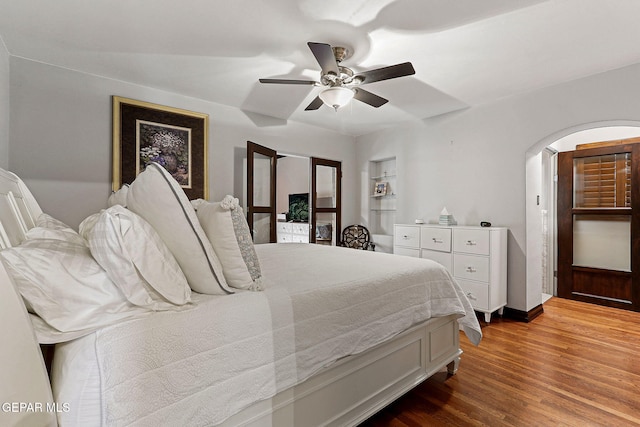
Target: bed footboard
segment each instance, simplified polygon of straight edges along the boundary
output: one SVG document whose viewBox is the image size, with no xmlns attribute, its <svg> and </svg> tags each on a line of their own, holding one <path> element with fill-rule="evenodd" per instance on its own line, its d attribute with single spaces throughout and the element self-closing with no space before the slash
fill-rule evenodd
<svg viewBox="0 0 640 427">
<path fill-rule="evenodd" d="M 30 320 L 19 293 L 0 261 L 0 328 L 3 339 L 3 345 L 0 351 L 0 402 L 0 426 L 57 426 L 56 407 L 53 399 L 46 370 Z"/>
<path fill-rule="evenodd" d="M 459 348 L 459 326 L 454 315 L 441 318 L 435 318 L 416 326 L 394 338 L 361 354 L 344 358 L 295 387 L 284 391 L 268 400 L 256 403 L 226 421 L 222 426 L 323 426 L 327 425 L 346 426 L 357 425 L 426 379 L 446 366 L 449 373 L 454 374 L 457 370 L 462 352 Z"/>
</svg>

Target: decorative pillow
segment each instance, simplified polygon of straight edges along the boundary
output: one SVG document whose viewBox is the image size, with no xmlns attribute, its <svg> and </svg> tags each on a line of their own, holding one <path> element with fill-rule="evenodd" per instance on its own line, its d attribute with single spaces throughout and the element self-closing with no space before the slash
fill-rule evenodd
<svg viewBox="0 0 640 427">
<path fill-rule="evenodd" d="M 53 239 L 25 240 L 21 245 L 0 251 L 0 257 L 4 262 L 7 270 L 12 277 L 27 306 L 51 326 L 62 332 L 74 331 L 103 326 L 145 311 L 129 304 L 104 271 L 93 258 L 88 248 L 83 244 Z"/>
<path fill-rule="evenodd" d="M 127 206 L 127 195 L 129 187 L 129 184 L 124 184 L 118 191 L 112 192 L 108 199 L 107 203 L 109 207 L 116 205 L 121 205 L 125 207 Z"/>
<path fill-rule="evenodd" d="M 207 294 L 228 294 L 234 292 L 227 284 L 223 274 L 222 267 L 207 237 L 199 223 L 194 209 L 177 181 L 161 166 L 151 162 L 130 186 L 127 195 L 127 205 L 130 210 L 144 218 L 156 231 L 172 253 L 185 275 L 190 286 L 194 291 Z"/>
<path fill-rule="evenodd" d="M 197 217 L 222 264 L 224 275 L 229 285 L 236 288 L 258 291 L 263 289 L 261 278 L 261 270 L 247 222 L 242 209 L 237 198 L 227 195 L 222 202 L 214 203 L 199 200 L 192 203 L 196 208 Z"/>
<path fill-rule="evenodd" d="M 120 205 L 115 205 L 110 208 L 88 218 L 80 226 L 80 232 L 88 243 L 92 255 L 110 278 L 132 304 L 156 310 L 173 308 L 172 304 L 183 305 L 191 300 L 191 291 L 184 275 L 174 257 L 155 230 L 142 218 Z"/>
</svg>

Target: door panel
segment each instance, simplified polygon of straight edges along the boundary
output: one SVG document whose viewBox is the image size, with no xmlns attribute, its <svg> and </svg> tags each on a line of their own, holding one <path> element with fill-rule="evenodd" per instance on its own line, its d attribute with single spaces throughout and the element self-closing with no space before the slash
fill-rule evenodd
<svg viewBox="0 0 640 427">
<path fill-rule="evenodd" d="M 631 274 L 627 273 L 602 269 L 587 268 L 575 266 L 572 273 L 573 286 L 571 290 L 572 294 L 572 299 L 584 300 L 590 302 L 597 302 L 602 305 L 616 306 L 622 308 L 632 308 L 633 303 L 632 282 Z"/>
<path fill-rule="evenodd" d="M 255 244 L 276 242 L 276 179 L 277 157 L 276 151 L 248 141 L 247 146 L 247 219 Z"/>
</svg>

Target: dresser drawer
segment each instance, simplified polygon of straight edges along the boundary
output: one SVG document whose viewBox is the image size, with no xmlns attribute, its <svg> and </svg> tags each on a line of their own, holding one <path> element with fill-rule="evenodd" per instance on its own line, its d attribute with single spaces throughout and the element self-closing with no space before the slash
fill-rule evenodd
<svg viewBox="0 0 640 427">
<path fill-rule="evenodd" d="M 483 255 L 489 255 L 490 251 L 490 234 L 489 230 L 479 229 L 453 229 L 453 247 L 455 252 L 460 252 Z"/>
<path fill-rule="evenodd" d="M 419 249 L 400 247 L 395 246 L 397 247 L 394 247 L 394 254 L 399 255 L 414 257 L 418 258 L 420 255 L 420 251 Z"/>
<path fill-rule="evenodd" d="M 421 254 L 422 258 L 430 259 L 437 262 L 446 268 L 450 273 L 452 270 L 452 257 L 451 253 L 422 249 Z"/>
<path fill-rule="evenodd" d="M 416 226 L 395 226 L 394 233 L 394 245 L 399 246 L 408 247 L 418 249 L 420 248 L 420 227 Z"/>
<path fill-rule="evenodd" d="M 489 310 L 489 288 L 486 284 L 475 282 L 468 281 L 464 280 L 458 280 L 458 282 L 474 309 L 483 310 Z"/>
<path fill-rule="evenodd" d="M 454 268 L 453 273 L 454 277 L 464 279 L 485 282 L 489 282 L 489 258 L 481 256 L 468 255 L 464 254 L 456 254 L 454 256 Z"/>
<path fill-rule="evenodd" d="M 292 243 L 309 243 L 309 236 L 304 234 L 291 234 L 290 237 Z"/>
<path fill-rule="evenodd" d="M 304 234 L 308 236 L 309 232 L 309 224 L 305 223 L 292 223 L 292 233 L 297 234 Z"/>
<path fill-rule="evenodd" d="M 422 248 L 444 252 L 451 252 L 451 228 L 423 227 L 421 230 L 421 236 Z"/>
<path fill-rule="evenodd" d="M 291 223 L 282 222 L 278 222 L 276 226 L 278 234 L 279 233 L 291 233 L 292 231 L 292 227 Z"/>
<path fill-rule="evenodd" d="M 292 234 L 288 233 L 278 233 L 277 236 L 277 242 L 280 243 L 291 243 L 292 241 Z"/>
</svg>

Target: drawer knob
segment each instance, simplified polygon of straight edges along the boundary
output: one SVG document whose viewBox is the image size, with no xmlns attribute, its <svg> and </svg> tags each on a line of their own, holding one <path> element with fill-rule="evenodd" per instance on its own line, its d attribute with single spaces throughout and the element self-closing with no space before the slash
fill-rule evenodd
<svg viewBox="0 0 640 427">
<path fill-rule="evenodd" d="M 474 301 L 478 299 L 470 292 L 469 291 L 466 295 L 469 300 L 474 300 Z"/>
<path fill-rule="evenodd" d="M 475 246 L 476 244 L 476 242 L 471 240 L 467 240 L 466 245 L 471 246 Z"/>
<path fill-rule="evenodd" d="M 409 236 L 407 235 L 403 235 L 403 239 L 408 240 L 409 238 Z"/>
<path fill-rule="evenodd" d="M 436 243 L 443 243 L 443 240 L 442 239 L 432 238 L 433 242 Z"/>
<path fill-rule="evenodd" d="M 472 267 L 473 266 L 468 266 L 466 269 L 467 272 L 472 273 L 476 272 L 476 268 Z"/>
</svg>

